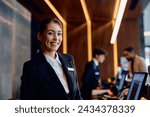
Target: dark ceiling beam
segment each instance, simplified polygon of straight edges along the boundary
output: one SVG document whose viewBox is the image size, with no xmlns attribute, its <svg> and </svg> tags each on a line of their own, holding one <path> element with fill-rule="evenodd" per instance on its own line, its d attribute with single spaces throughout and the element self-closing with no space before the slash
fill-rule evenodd
<svg viewBox="0 0 150 117">
<path fill-rule="evenodd" d="M 82 7 L 81 6 L 80 0 L 51 0 L 52 3 L 58 11 L 63 17 L 67 22 L 86 22 Z M 115 0 L 86 0 L 87 5 L 90 16 L 92 21 L 96 21 L 104 22 L 111 21 L 113 16 L 113 13 L 115 5 Z M 44 1 L 45 0 L 18 0 L 21 4 L 25 6 L 32 14 L 32 16 L 39 20 L 49 17 L 54 17 L 55 15 L 52 11 Z M 128 4 L 126 9 L 124 18 L 133 19 L 135 19 L 139 17 L 143 9 L 141 8 L 143 7 L 145 8 L 149 1 L 150 0 L 128 0 Z"/>
<path fill-rule="evenodd" d="M 129 10 L 134 10 L 136 7 L 139 1 L 140 0 L 132 0 L 129 7 Z"/>
</svg>

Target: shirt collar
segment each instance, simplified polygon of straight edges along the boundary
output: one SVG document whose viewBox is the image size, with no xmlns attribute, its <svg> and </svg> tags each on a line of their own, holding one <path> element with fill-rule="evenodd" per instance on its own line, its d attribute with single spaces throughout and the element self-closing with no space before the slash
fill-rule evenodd
<svg viewBox="0 0 150 117">
<path fill-rule="evenodd" d="M 44 55 L 47 61 L 53 64 L 56 62 L 57 62 L 61 65 L 62 65 L 59 59 L 59 57 L 57 53 L 56 54 L 56 58 L 53 58 L 45 53 L 44 54 Z"/>
<path fill-rule="evenodd" d="M 99 64 L 99 63 L 94 57 L 93 60 L 96 66 L 100 65 Z"/>
</svg>

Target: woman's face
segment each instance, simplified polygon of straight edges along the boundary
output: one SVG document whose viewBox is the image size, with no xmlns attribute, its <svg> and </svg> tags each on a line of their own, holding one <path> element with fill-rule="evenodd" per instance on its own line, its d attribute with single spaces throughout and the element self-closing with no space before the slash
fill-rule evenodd
<svg viewBox="0 0 150 117">
<path fill-rule="evenodd" d="M 48 24 L 47 25 L 47 26 L 43 33 L 41 35 L 40 33 L 39 39 L 41 43 L 42 49 L 44 52 L 48 52 L 57 51 L 61 44 L 62 40 L 62 29 L 59 24 L 52 22 Z"/>
</svg>

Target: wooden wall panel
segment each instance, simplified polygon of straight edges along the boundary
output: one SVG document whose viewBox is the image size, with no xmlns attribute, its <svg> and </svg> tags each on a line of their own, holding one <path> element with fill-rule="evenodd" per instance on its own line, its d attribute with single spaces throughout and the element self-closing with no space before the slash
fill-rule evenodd
<svg viewBox="0 0 150 117">
<path fill-rule="evenodd" d="M 79 84 L 81 87 L 81 76 L 83 72 L 85 64 L 86 64 L 87 60 L 87 27 L 86 23 L 79 23 L 74 22 L 72 23 L 68 23 L 67 26 L 67 33 L 68 35 L 67 40 L 68 40 L 67 42 L 68 54 L 74 55 L 72 56 L 74 57 L 77 71 L 78 74 Z"/>
<path fill-rule="evenodd" d="M 81 78 L 85 66 L 88 61 L 87 56 L 88 55 L 87 50 L 87 28 L 86 24 L 71 22 L 73 23 L 68 23 L 67 28 L 68 32 L 67 42 L 68 50 L 68 54 L 70 54 L 74 56 L 75 61 L 77 69 L 79 80 L 80 87 L 82 85 Z M 101 48 L 105 49 L 108 53 L 108 55 L 106 58 L 106 59 L 103 64 L 101 64 L 101 74 L 102 79 L 106 79 L 109 77 L 113 77 L 113 71 L 114 73 L 113 66 L 113 46 L 114 45 L 110 44 L 110 40 L 112 31 L 112 23 L 110 22 L 96 22 L 92 24 L 92 48 Z"/>
<path fill-rule="evenodd" d="M 106 80 L 107 78 L 114 77 L 114 69 L 113 50 L 113 46 L 110 42 L 112 31 L 112 23 L 110 22 L 93 22 L 92 25 L 92 49 L 97 48 L 101 48 L 107 51 L 109 53 L 108 54 L 105 61 L 101 64 L 100 69 L 101 67 L 101 77 L 102 79 Z M 87 28 L 86 24 L 71 22 L 72 23 L 68 23 L 68 53 L 73 55 L 74 56 L 78 74 L 80 87 L 82 85 L 81 78 L 84 68 L 88 60 L 87 59 Z M 123 20 L 118 36 L 117 40 L 118 46 L 118 61 L 119 63 L 119 59 L 122 54 L 124 48 L 129 46 L 133 46 L 135 49 L 135 51 L 138 55 L 140 51 L 140 40 L 139 27 L 138 20 L 136 19 L 125 19 L 127 20 Z"/>
<path fill-rule="evenodd" d="M 101 48 L 107 51 L 108 53 L 108 54 L 105 61 L 100 65 L 101 71 L 101 78 L 103 79 L 107 79 L 109 77 L 113 77 L 113 71 L 114 73 L 113 64 L 114 64 L 113 61 L 113 46 L 114 45 L 110 44 L 111 35 L 112 31 L 112 23 L 110 22 L 94 22 L 92 26 L 92 46 L 93 50 L 95 48 Z"/>
<path fill-rule="evenodd" d="M 133 46 L 131 47 L 135 48 L 135 51 L 138 55 L 140 52 L 141 47 L 140 40 L 140 33 L 139 28 L 138 19 L 127 19 L 123 21 L 119 32 L 117 41 L 118 45 L 118 54 L 119 58 L 121 56 L 124 49 L 125 48 L 129 46 Z"/>
<path fill-rule="evenodd" d="M 101 48 L 105 49 L 108 53 L 108 54 L 105 61 L 101 65 L 101 75 L 102 79 L 106 79 L 114 76 L 114 70 L 113 51 L 113 46 L 110 42 L 112 31 L 112 23 L 110 22 L 96 22 L 92 23 L 92 48 Z M 68 25 L 68 53 L 72 54 L 75 58 L 76 65 L 80 83 L 81 85 L 81 76 L 83 72 L 85 64 L 86 64 L 87 60 L 87 50 L 86 25 L 84 24 L 79 24 L 73 23 Z M 139 29 L 138 20 L 134 19 L 125 19 L 127 20 L 123 20 L 118 36 L 117 42 L 118 44 L 118 61 L 122 53 L 124 48 L 129 46 L 133 46 L 135 49 L 135 51 L 138 55 L 140 51 L 140 38 Z"/>
</svg>

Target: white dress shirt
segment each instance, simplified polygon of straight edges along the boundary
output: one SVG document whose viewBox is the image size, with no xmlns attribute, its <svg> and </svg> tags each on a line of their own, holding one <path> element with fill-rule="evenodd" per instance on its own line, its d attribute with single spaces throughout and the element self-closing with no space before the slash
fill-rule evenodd
<svg viewBox="0 0 150 117">
<path fill-rule="evenodd" d="M 62 68 L 62 65 L 60 61 L 57 52 L 56 54 L 56 58 L 54 59 L 50 56 L 44 53 L 44 55 L 47 61 L 51 66 L 54 70 L 58 77 L 65 90 L 68 95 L 69 91 L 67 80 Z"/>
<path fill-rule="evenodd" d="M 99 63 L 98 62 L 94 57 L 93 60 L 96 66 L 99 66 Z"/>
</svg>

